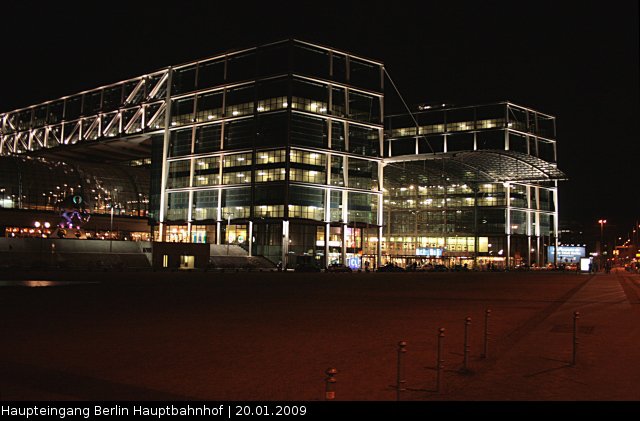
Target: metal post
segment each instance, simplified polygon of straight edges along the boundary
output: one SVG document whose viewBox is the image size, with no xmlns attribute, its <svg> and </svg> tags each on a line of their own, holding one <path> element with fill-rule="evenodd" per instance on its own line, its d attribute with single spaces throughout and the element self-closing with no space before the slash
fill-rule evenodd
<svg viewBox="0 0 640 421">
<path fill-rule="evenodd" d="M 113 204 L 111 204 L 110 221 L 110 230 L 109 234 L 110 234 L 109 252 L 111 253 L 112 252 L 112 248 L 113 230 L 113 225 L 114 209 Z"/>
<path fill-rule="evenodd" d="M 577 331 L 578 325 L 578 321 L 580 314 L 577 310 L 575 313 L 574 311 L 573 326 L 573 345 L 572 366 L 575 366 L 577 362 L 577 354 L 578 340 Z"/>
<path fill-rule="evenodd" d="M 482 358 L 488 358 L 488 345 L 490 333 L 489 330 L 489 319 L 491 314 L 491 310 L 490 309 L 486 309 L 485 313 L 484 334 L 484 346 L 483 351 Z"/>
<path fill-rule="evenodd" d="M 471 317 L 466 317 L 465 322 L 464 331 L 464 335 L 463 366 L 463 370 L 466 371 L 468 370 L 469 356 L 470 351 L 469 338 L 469 327 L 471 323 Z"/>
<path fill-rule="evenodd" d="M 401 393 L 406 391 L 406 380 L 404 374 L 404 354 L 406 354 L 406 349 L 407 343 L 404 341 L 400 341 L 398 344 L 397 373 L 397 401 L 401 401 Z"/>
<path fill-rule="evenodd" d="M 335 376 L 338 372 L 336 368 L 329 368 L 324 372 L 327 376 L 325 379 L 326 386 L 325 391 L 325 400 L 335 400 L 335 385 L 336 381 Z"/>
<path fill-rule="evenodd" d="M 442 374 L 441 374 L 444 369 L 443 350 L 443 341 L 445 329 L 440 327 L 438 332 L 437 347 L 437 352 L 436 375 L 436 391 L 441 393 L 442 379 Z"/>
</svg>

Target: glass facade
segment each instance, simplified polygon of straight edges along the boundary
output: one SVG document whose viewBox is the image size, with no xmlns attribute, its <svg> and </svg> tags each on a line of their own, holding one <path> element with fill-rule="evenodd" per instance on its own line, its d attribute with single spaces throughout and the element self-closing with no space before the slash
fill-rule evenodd
<svg viewBox="0 0 640 421">
<path fill-rule="evenodd" d="M 32 194 L 25 177 L 17 182 L 8 176 L 0 183 L 1 207 L 50 207 L 61 189 L 77 184 L 60 182 L 75 173 L 84 192 L 91 192 L 97 213 L 115 206 L 127 215 L 148 216 L 157 241 L 179 241 L 237 245 L 289 267 L 310 261 L 320 266 L 336 263 L 377 266 L 392 261 L 402 264 L 437 261 L 445 264 L 494 265 L 543 264 L 547 245 L 554 245 L 558 222 L 555 117 L 508 102 L 465 107 L 422 106 L 414 119 L 407 115 L 383 116 L 383 68 L 380 62 L 296 40 L 287 40 L 192 62 L 20 110 L 0 114 L 0 156 L 38 153 L 78 147 L 111 143 L 112 161 L 128 166 L 58 164 L 30 158 L 23 162 L 42 179 Z M 21 171 L 10 163 L 8 173 Z M 40 172 L 53 171 L 49 178 Z"/>
<path fill-rule="evenodd" d="M 386 118 L 384 214 L 386 224 L 382 240 L 383 257 L 401 264 L 429 263 L 483 269 L 546 264 L 548 245 L 555 245 L 557 228 L 557 170 L 555 166 L 555 118 L 524 107 L 505 102 L 494 104 L 455 108 L 425 106 L 415 115 L 418 127 L 408 115 L 391 116 Z"/>
</svg>

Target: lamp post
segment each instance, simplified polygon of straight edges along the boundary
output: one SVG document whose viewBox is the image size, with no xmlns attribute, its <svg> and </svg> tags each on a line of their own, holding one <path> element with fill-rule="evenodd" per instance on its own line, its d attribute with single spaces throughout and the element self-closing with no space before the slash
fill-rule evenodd
<svg viewBox="0 0 640 421">
<path fill-rule="evenodd" d="M 230 227 L 231 218 L 233 215 L 233 213 L 229 212 L 227 214 L 226 212 L 227 220 L 227 230 L 226 228 L 227 234 L 227 255 L 229 255 L 230 243 L 231 242 L 229 229 Z"/>
<path fill-rule="evenodd" d="M 114 211 L 114 207 L 115 206 L 111 205 L 110 218 L 110 229 L 109 233 L 110 243 L 109 251 L 111 254 L 112 250 L 112 246 L 113 232 L 113 225 Z"/>
<path fill-rule="evenodd" d="M 600 238 L 600 262 L 602 267 L 604 262 L 603 257 L 603 252 L 604 248 L 603 237 L 604 224 L 608 223 L 607 222 L 606 219 L 601 219 L 597 221 L 600 225 L 600 229 L 601 233 Z"/>
</svg>

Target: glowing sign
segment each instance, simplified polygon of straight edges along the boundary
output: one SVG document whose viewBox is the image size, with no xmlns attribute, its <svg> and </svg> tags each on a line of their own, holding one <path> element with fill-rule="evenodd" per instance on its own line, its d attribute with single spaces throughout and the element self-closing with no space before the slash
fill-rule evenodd
<svg viewBox="0 0 640 421">
<path fill-rule="evenodd" d="M 350 268 L 356 270 L 360 268 L 361 266 L 361 261 L 360 257 L 352 257 L 347 259 L 348 265 Z"/>
<path fill-rule="evenodd" d="M 581 258 L 586 256 L 585 247 L 571 246 L 559 246 L 557 256 L 558 262 L 573 263 L 577 263 Z M 555 246 L 548 246 L 548 261 L 553 262 L 554 260 L 554 256 Z"/>
<path fill-rule="evenodd" d="M 416 255 L 419 256 L 440 257 L 442 256 L 443 250 L 440 248 L 438 248 L 418 247 L 416 250 Z"/>
</svg>

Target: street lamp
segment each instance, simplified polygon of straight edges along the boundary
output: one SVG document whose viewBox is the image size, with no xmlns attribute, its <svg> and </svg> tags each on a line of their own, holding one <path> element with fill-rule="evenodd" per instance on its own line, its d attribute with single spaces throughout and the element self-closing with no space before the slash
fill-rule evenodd
<svg viewBox="0 0 640 421">
<path fill-rule="evenodd" d="M 608 223 L 607 222 L 606 219 L 601 219 L 597 221 L 600 225 L 601 236 L 600 237 L 600 257 L 601 267 L 603 263 L 603 251 L 604 247 L 603 238 L 603 234 L 604 224 Z"/>
<path fill-rule="evenodd" d="M 226 232 L 227 230 L 227 255 L 229 255 L 230 243 L 231 242 L 230 233 L 229 231 L 231 219 L 233 215 L 233 213 L 232 212 L 228 212 L 226 213 L 227 219 L 227 227 Z"/>
</svg>

